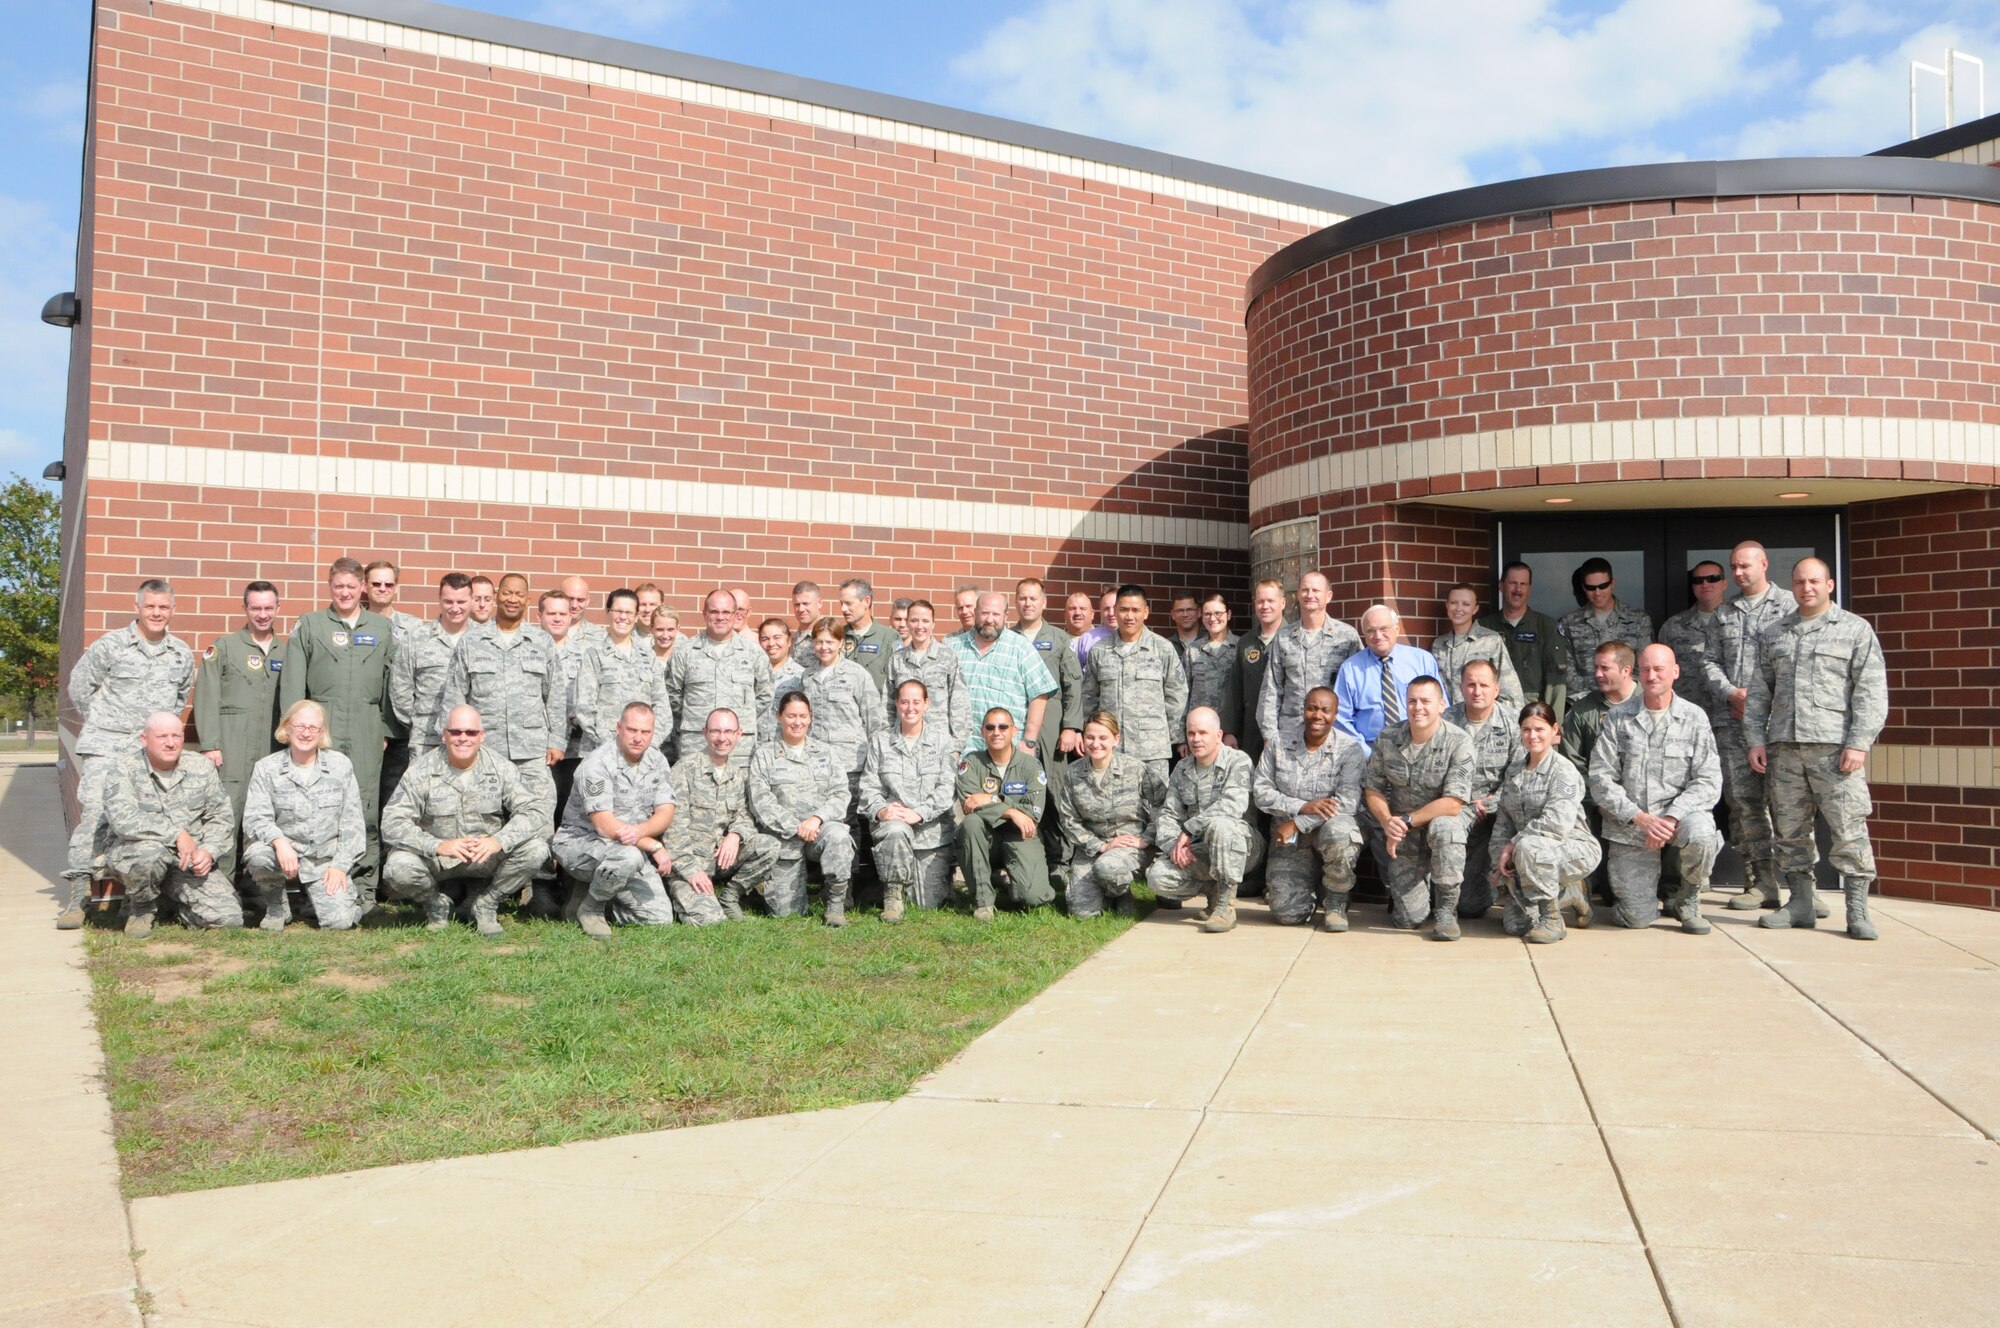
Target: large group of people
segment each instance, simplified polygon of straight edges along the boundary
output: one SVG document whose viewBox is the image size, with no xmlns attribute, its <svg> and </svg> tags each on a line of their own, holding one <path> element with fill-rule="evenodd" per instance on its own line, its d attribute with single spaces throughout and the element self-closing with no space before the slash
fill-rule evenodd
<svg viewBox="0 0 2000 1328">
<path fill-rule="evenodd" d="M 1429 648 L 1407 641 L 1395 606 L 1370 606 L 1352 626 L 1330 615 L 1330 578 L 1309 571 L 1294 589 L 1258 580 L 1241 636 L 1221 594 L 1176 596 L 1165 634 L 1152 630 L 1152 598 L 1137 584 L 1067 596 L 1060 626 L 1038 578 L 1002 593 L 961 585 L 950 602 L 959 630 L 941 638 L 932 601 L 899 598 L 885 621 L 867 580 L 794 585 L 788 612 L 751 622 L 746 591 L 715 588 L 690 636 L 652 584 L 612 590 L 597 609 L 580 576 L 534 596 L 525 576 L 444 575 L 430 620 L 397 609 L 397 568 L 343 557 L 330 565 L 326 604 L 278 632 L 279 592 L 264 580 L 243 589 L 244 625 L 197 654 L 171 632 L 175 593 L 164 580 L 141 583 L 134 622 L 93 642 L 73 669 L 79 802 L 58 926 L 123 897 L 127 935 L 146 936 L 166 909 L 188 926 L 286 928 L 296 903 L 322 929 L 348 929 L 389 900 L 415 907 L 432 930 L 463 921 L 492 937 L 513 903 L 604 939 L 617 924 L 724 925 L 752 910 L 803 917 L 817 880 L 823 922 L 844 926 L 861 890 L 879 886 L 882 922 L 951 904 L 957 880 L 975 918 L 1058 903 L 1077 916 L 1133 912 L 1136 885 L 1213 933 L 1233 928 L 1240 896 L 1262 893 L 1273 921 L 1345 932 L 1365 848 L 1394 925 L 1447 941 L 1497 905 L 1505 931 L 1544 944 L 1593 919 L 1593 887 L 1621 926 L 1710 931 L 1699 902 L 1726 836 L 1745 861 L 1749 885 L 1728 906 L 1767 909 L 1764 926 L 1815 926 L 1816 815 L 1829 825 L 1852 937 L 1872 940 L 1866 756 L 1886 718 L 1886 675 L 1874 632 L 1835 602 L 1830 568 L 1806 557 L 1775 587 L 1762 546 L 1750 541 L 1688 573 L 1693 606 L 1660 626 L 1618 598 L 1611 564 L 1593 557 L 1575 569 L 1576 610 L 1555 621 L 1531 609 L 1532 569 L 1510 564 L 1484 617 L 1475 586 L 1451 587 Z"/>
</svg>

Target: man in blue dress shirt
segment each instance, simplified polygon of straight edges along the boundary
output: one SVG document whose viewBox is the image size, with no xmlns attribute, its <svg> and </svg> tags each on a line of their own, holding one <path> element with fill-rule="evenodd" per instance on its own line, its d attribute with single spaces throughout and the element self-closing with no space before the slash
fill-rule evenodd
<svg viewBox="0 0 2000 1328">
<path fill-rule="evenodd" d="M 1378 604 L 1368 609 L 1359 622 L 1364 649 L 1342 662 L 1334 684 L 1338 703 L 1336 726 L 1370 748 L 1384 727 L 1407 719 L 1405 696 L 1409 683 L 1418 677 L 1442 675 L 1440 667 L 1430 651 L 1401 643 L 1401 619 L 1396 609 Z"/>
</svg>

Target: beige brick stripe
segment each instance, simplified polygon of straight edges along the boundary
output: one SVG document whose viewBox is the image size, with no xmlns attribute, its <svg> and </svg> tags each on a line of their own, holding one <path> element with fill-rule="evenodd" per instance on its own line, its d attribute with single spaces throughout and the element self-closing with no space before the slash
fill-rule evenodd
<svg viewBox="0 0 2000 1328">
<path fill-rule="evenodd" d="M 1316 227 L 1328 226 L 1345 218 L 1340 214 L 1154 173 L 778 97 L 353 16 L 282 0 L 171 0 L 190 9 L 399 50 L 615 88 L 761 116 L 1089 180 Z"/>
<path fill-rule="evenodd" d="M 1640 461 L 1748 458 L 1818 458 L 1908 460 L 1976 465 L 2000 465 L 2000 426 L 1968 422 L 1899 418 L 1758 416 L 1685 418 L 1653 421 L 1584 423 L 1499 430 L 1354 450 L 1314 458 L 1252 479 L 1249 510 L 1253 514 L 1306 494 L 1338 493 L 1402 480 L 1512 468 Z"/>
<path fill-rule="evenodd" d="M 1913 785 L 1978 788 L 2000 788 L 2000 749 L 1985 747 L 1941 747 L 1883 744 L 1871 749 L 1866 772 L 1871 783 L 1886 785 Z"/>
<path fill-rule="evenodd" d="M 222 488 L 559 508 L 578 511 L 642 511 L 713 518 L 874 527 L 1036 539 L 1156 545 L 1205 549 L 1246 550 L 1249 538 L 1246 524 L 1213 520 L 1116 513 L 1037 504 L 981 503 L 835 491 L 802 490 L 513 469 L 256 452 L 154 444 L 95 441 L 90 445 L 88 479 Z"/>
</svg>

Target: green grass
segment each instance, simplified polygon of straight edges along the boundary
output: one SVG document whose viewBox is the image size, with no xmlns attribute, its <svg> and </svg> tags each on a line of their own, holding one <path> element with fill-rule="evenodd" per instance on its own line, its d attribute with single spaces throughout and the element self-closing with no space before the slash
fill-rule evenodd
<svg viewBox="0 0 2000 1328">
<path fill-rule="evenodd" d="M 898 929 L 864 914 L 838 933 L 813 922 L 755 919 L 718 928 L 620 928 L 610 944 L 589 941 L 576 927 L 508 919 L 506 938 L 487 943 L 462 926 L 434 936 L 411 924 L 325 934 L 294 926 L 279 938 L 257 932 L 199 933 L 165 926 L 144 944 L 93 929 L 88 950 L 127 1194 L 155 1195 L 893 1098 L 1129 925 L 1113 917 L 1079 921 L 1045 910 L 979 925 L 960 912 L 916 913 Z"/>
</svg>

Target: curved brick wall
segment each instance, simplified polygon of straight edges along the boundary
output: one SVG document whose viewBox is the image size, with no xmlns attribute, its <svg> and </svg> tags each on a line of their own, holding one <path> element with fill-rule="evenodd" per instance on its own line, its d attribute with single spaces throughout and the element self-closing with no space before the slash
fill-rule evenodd
<svg viewBox="0 0 2000 1328">
<path fill-rule="evenodd" d="M 1720 456 L 1640 456 L 1613 440 L 1667 435 L 1659 421 L 1711 421 L 1678 433 L 1718 439 L 1721 421 L 1784 417 L 1911 420 L 2000 428 L 2000 205 L 1917 196 L 1781 196 L 1618 203 L 1466 223 L 1363 245 L 1282 278 L 1249 311 L 1252 527 L 1359 500 L 1396 500 L 1516 485 L 1741 475 L 1836 475 L 1996 483 L 1994 465 L 1933 454 L 1844 456 L 1805 437 L 1773 459 L 1762 446 L 1710 445 Z M 1505 448 L 1459 461 L 1331 471 L 1366 479 L 1332 494 L 1256 483 L 1312 461 L 1401 446 L 1401 462 L 1418 446 L 1540 428 L 1603 446 L 1509 457 Z"/>
</svg>

